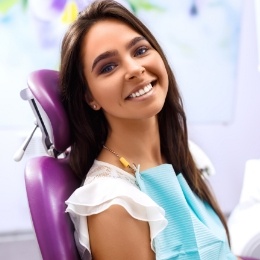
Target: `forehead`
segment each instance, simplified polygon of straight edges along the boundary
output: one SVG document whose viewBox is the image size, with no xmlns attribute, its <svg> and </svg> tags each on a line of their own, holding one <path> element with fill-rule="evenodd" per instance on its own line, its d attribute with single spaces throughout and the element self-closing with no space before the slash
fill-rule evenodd
<svg viewBox="0 0 260 260">
<path fill-rule="evenodd" d="M 135 37 L 140 36 L 140 34 L 138 33 L 128 25 L 119 20 L 113 19 L 109 19 L 107 20 L 101 20 L 94 24 L 86 34 L 83 41 L 82 48 L 82 52 L 83 56 L 87 55 L 89 57 L 94 57 L 99 54 L 110 50 L 119 48 L 121 45 L 124 46 Z"/>
<path fill-rule="evenodd" d="M 107 20 L 103 20 L 99 21 L 92 26 L 85 36 L 85 42 L 92 43 L 96 43 L 101 39 L 111 40 L 122 39 L 123 41 L 125 35 L 128 36 L 128 34 L 133 35 L 139 35 L 132 27 L 125 23 L 119 20 L 113 19 L 105 19 Z"/>
</svg>

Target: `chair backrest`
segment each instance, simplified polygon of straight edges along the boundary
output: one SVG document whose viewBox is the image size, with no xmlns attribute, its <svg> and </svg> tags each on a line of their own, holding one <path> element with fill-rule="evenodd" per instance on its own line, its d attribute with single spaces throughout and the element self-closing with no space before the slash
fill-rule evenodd
<svg viewBox="0 0 260 260">
<path fill-rule="evenodd" d="M 29 101 L 36 118 L 37 124 L 40 128 L 43 136 L 42 141 L 48 155 L 36 158 L 30 159 L 26 166 L 25 173 L 25 182 L 30 211 L 37 239 L 43 259 L 46 260 L 60 259 L 65 260 L 80 259 L 74 240 L 74 227 L 69 215 L 65 213 L 65 201 L 80 184 L 79 180 L 73 173 L 68 163 L 68 159 L 62 154 L 70 147 L 70 134 L 69 125 L 65 110 L 62 103 L 58 86 L 58 72 L 51 70 L 40 70 L 30 74 L 28 80 L 28 88 L 21 92 L 22 98 Z"/>
<path fill-rule="evenodd" d="M 37 239 L 43 259 L 46 260 L 62 259 L 63 260 L 80 259 L 75 245 L 73 233 L 74 233 L 74 227 L 70 219 L 69 215 L 65 213 L 65 201 L 79 185 L 79 181 L 73 175 L 66 159 L 58 159 L 45 156 L 31 159 L 26 165 L 25 174 L 26 189 L 30 211 Z"/>
</svg>

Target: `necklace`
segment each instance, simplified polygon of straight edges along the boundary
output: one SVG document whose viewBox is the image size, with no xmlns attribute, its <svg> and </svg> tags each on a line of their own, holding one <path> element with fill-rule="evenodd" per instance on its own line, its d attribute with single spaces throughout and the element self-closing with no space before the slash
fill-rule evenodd
<svg viewBox="0 0 260 260">
<path fill-rule="evenodd" d="M 124 167 L 128 167 L 129 168 L 135 172 L 136 172 L 137 168 L 135 164 L 133 162 L 132 167 L 130 164 L 125 158 L 120 156 L 115 152 L 111 149 L 104 145 L 103 144 L 103 148 L 104 148 L 119 158 L 119 160 Z"/>
</svg>

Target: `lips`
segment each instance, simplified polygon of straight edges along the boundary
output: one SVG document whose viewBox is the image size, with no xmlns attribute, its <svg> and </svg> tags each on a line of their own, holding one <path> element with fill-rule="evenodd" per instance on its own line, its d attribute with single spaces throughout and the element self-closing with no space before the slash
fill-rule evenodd
<svg viewBox="0 0 260 260">
<path fill-rule="evenodd" d="M 152 82 L 150 83 L 142 88 L 141 88 L 137 91 L 130 94 L 130 95 L 126 98 L 131 99 L 142 96 L 151 91 L 155 82 Z"/>
</svg>

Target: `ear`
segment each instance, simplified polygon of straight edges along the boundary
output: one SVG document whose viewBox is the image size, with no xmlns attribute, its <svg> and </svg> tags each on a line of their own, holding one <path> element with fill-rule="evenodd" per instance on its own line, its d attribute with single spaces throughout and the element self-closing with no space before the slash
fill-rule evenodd
<svg viewBox="0 0 260 260">
<path fill-rule="evenodd" d="M 88 103 L 90 107 L 94 110 L 100 110 L 101 107 L 100 107 L 96 101 L 90 101 L 92 102 Z"/>
<path fill-rule="evenodd" d="M 85 93 L 85 100 L 88 105 L 94 110 L 98 110 L 102 107 L 88 94 L 90 93 Z"/>
</svg>

